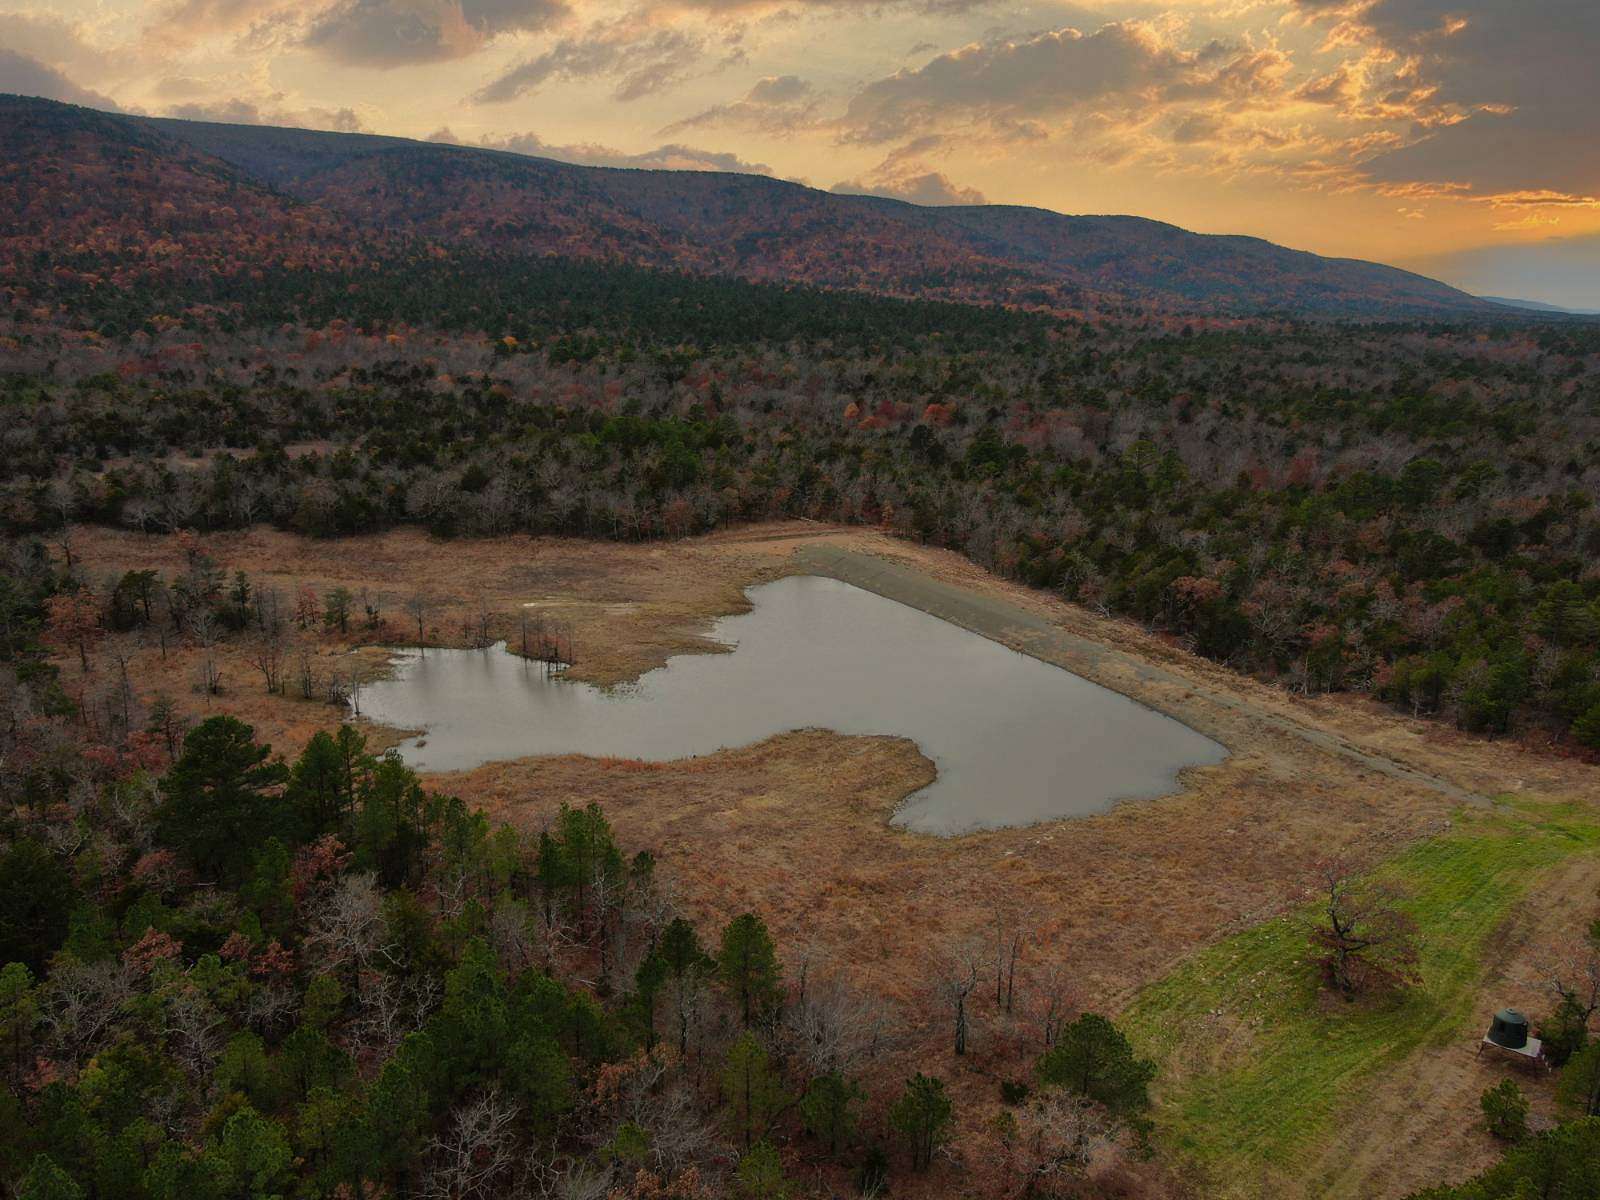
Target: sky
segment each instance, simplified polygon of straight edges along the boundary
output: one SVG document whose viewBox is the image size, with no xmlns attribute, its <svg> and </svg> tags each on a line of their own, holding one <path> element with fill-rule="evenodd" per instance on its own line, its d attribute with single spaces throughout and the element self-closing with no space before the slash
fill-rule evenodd
<svg viewBox="0 0 1600 1200">
<path fill-rule="evenodd" d="M 1600 0 L 491 0 L 0 0 L 0 89 L 155 115 L 365 131 L 493 146 L 591 164 L 758 171 L 828 189 L 871 192 L 923 203 L 1023 203 L 1069 213 L 1135 213 L 1203 232 L 1247 233 L 1318 253 L 1374 259 L 1416 269 L 1476 292 L 1600 309 Z"/>
</svg>

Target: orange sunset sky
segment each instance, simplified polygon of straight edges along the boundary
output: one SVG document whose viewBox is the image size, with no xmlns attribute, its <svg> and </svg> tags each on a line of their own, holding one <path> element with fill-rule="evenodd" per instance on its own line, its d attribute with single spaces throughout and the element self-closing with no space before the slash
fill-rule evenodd
<svg viewBox="0 0 1600 1200">
<path fill-rule="evenodd" d="M 1590 0 L 1171 0 L 1165 3 L 914 0 L 870 4 L 841 0 L 64 0 L 10 6 L 0 0 L 0 89 L 147 114 L 377 132 L 496 146 L 585 163 L 759 171 L 820 187 L 880 193 L 923 203 L 1025 203 L 1067 212 L 1134 212 L 1204 232 L 1244 232 L 1320 253 L 1373 258 L 1420 270 L 1477 292 L 1600 308 L 1600 3 Z"/>
</svg>

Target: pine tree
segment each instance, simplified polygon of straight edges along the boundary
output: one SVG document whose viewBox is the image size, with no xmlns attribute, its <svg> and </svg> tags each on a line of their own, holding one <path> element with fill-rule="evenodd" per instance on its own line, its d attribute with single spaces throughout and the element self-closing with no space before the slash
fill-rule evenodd
<svg viewBox="0 0 1600 1200">
<path fill-rule="evenodd" d="M 754 1020 L 776 1007 L 781 997 L 781 973 L 772 939 L 764 923 L 754 914 L 746 913 L 734 919 L 724 930 L 717 962 L 719 977 L 737 1001 L 743 1025 L 748 1028 Z"/>
<path fill-rule="evenodd" d="M 768 1133 L 777 1118 L 791 1102 L 766 1051 L 753 1033 L 747 1031 L 738 1038 L 729 1049 L 721 1080 L 723 1096 L 730 1128 L 746 1151 Z"/>
<path fill-rule="evenodd" d="M 947 1138 L 953 1115 L 953 1106 L 947 1095 L 942 1081 L 919 1072 L 909 1080 L 903 1093 L 890 1110 L 890 1120 L 893 1127 L 906 1136 L 911 1151 L 913 1170 L 924 1170 L 930 1165 L 934 1155 Z"/>
</svg>

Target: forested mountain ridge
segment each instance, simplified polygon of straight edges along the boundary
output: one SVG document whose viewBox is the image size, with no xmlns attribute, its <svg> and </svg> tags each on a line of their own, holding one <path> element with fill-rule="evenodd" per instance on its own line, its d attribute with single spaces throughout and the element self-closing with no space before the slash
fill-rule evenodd
<svg viewBox="0 0 1600 1200">
<path fill-rule="evenodd" d="M 1003 206 L 928 208 L 875 197 L 839 195 L 756 175 L 584 167 L 505 152 L 366 135 L 113 116 L 38 99 L 0 99 L 10 198 L 28 211 L 60 185 L 116 211 L 104 224 L 124 225 L 133 213 L 160 220 L 143 232 L 171 236 L 168 217 L 140 200 L 160 191 L 162 202 L 180 203 L 191 176 L 210 180 L 201 193 L 230 193 L 253 239 L 229 246 L 249 266 L 284 260 L 297 237 L 308 260 L 339 241 L 352 253 L 395 252 L 396 242 L 527 257 L 552 255 L 915 297 L 1100 312 L 1131 303 L 1169 311 L 1406 317 L 1488 315 L 1494 307 L 1430 279 L 1377 264 L 1321 257 L 1246 237 L 1200 235 L 1137 217 L 1072 217 L 1037 209 Z M 107 161 L 140 156 L 142 173 L 107 172 Z M 52 231 L 71 238 L 82 220 Z"/>
<path fill-rule="evenodd" d="M 92 110 L 43 101 L 0 97 L 0 203 L 8 218 L 0 230 L 0 280 L 36 296 L 41 288 L 70 284 L 124 283 L 134 279 L 185 278 L 269 267 L 348 268 L 362 263 L 377 240 L 352 237 L 347 220 L 243 180 L 234 168 L 133 121 Z"/>
</svg>

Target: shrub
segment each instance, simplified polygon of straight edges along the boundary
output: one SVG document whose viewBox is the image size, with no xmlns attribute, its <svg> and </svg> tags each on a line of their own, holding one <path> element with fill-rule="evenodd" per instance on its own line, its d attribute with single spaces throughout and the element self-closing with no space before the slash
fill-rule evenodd
<svg viewBox="0 0 1600 1200">
<path fill-rule="evenodd" d="M 1545 1057 L 1555 1067 L 1563 1067 L 1571 1057 L 1585 1046 L 1588 1040 L 1587 1015 L 1572 998 L 1563 998 L 1552 1016 L 1541 1022 L 1538 1028 L 1538 1035 L 1542 1040 Z"/>
<path fill-rule="evenodd" d="M 1529 1110 L 1529 1101 L 1514 1081 L 1509 1078 L 1483 1091 L 1480 1101 L 1489 1132 L 1499 1138 L 1513 1142 L 1520 1141 L 1528 1135 L 1527 1117 Z"/>
<path fill-rule="evenodd" d="M 884 1194 L 887 1185 L 889 1170 L 888 1154 L 880 1144 L 875 1143 L 868 1147 L 857 1173 L 856 1181 L 858 1190 L 863 1197 L 875 1197 Z"/>
</svg>

